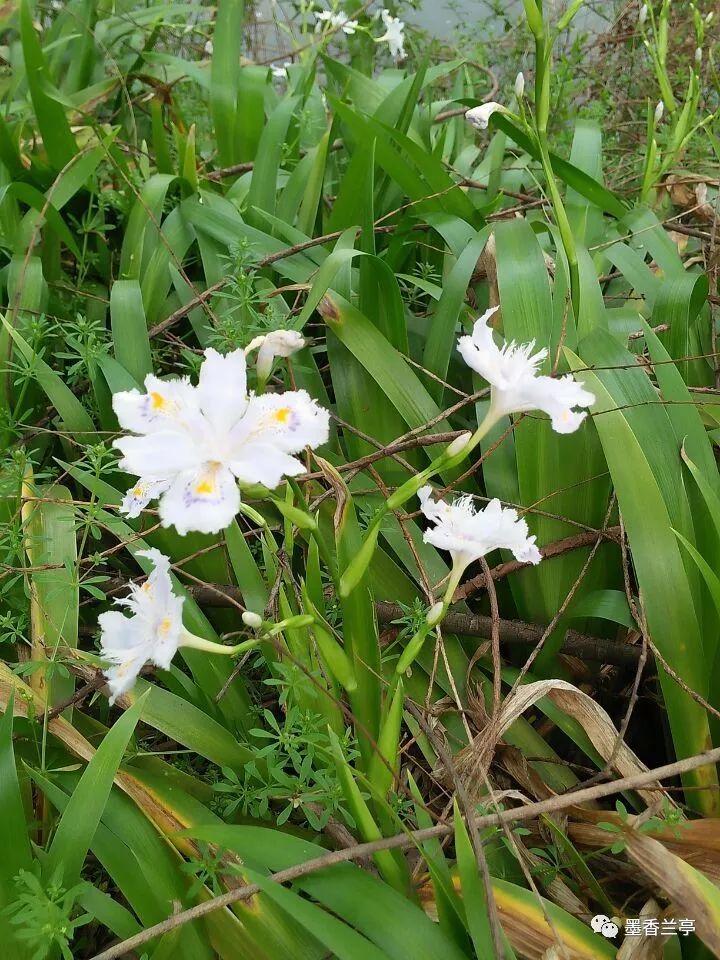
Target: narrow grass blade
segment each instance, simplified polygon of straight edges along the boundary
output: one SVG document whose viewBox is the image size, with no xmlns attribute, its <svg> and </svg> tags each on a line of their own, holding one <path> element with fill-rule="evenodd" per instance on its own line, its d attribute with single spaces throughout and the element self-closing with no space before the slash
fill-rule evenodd
<svg viewBox="0 0 720 960">
<path fill-rule="evenodd" d="M 106 736 L 90 761 L 59 822 L 50 847 L 45 865 L 46 874 L 49 879 L 59 873 L 68 888 L 79 879 L 84 861 L 101 817 L 117 771 L 141 714 L 143 703 L 139 702 L 120 718 Z"/>
</svg>

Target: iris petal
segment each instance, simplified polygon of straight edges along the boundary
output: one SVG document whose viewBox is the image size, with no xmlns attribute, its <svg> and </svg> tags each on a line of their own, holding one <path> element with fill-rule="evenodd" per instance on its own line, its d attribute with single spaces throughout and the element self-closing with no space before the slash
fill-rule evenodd
<svg viewBox="0 0 720 960">
<path fill-rule="evenodd" d="M 285 476 L 296 476 L 305 472 L 306 468 L 302 461 L 268 444 L 262 443 L 252 443 L 245 446 L 238 457 L 230 463 L 230 468 L 240 481 L 249 484 L 261 484 L 270 489 L 277 487 Z"/>
<path fill-rule="evenodd" d="M 182 536 L 191 530 L 203 533 L 217 533 L 229 526 L 240 507 L 240 495 L 234 476 L 229 469 L 218 462 L 210 462 L 195 470 L 184 471 L 177 476 L 170 488 L 160 500 L 160 516 L 164 526 L 174 525 Z"/>
<path fill-rule="evenodd" d="M 220 432 L 229 431 L 232 427 L 244 414 L 248 403 L 246 380 L 246 360 L 243 350 L 236 350 L 224 356 L 213 349 L 207 349 L 205 353 L 205 359 L 201 367 L 197 391 L 198 398 L 203 414 L 214 428 Z"/>
<path fill-rule="evenodd" d="M 298 453 L 308 445 L 314 448 L 326 442 L 329 435 L 329 413 L 317 404 L 305 390 L 277 394 L 267 394 L 251 397 L 246 414 L 230 436 L 234 453 L 233 462 L 242 455 L 242 445 L 260 443 L 290 454 Z"/>
<path fill-rule="evenodd" d="M 165 480 L 180 472 L 197 466 L 199 455 L 197 443 L 187 434 L 167 432 L 137 436 L 123 437 L 114 441 L 114 445 L 123 455 L 119 463 L 120 469 L 148 480 Z"/>
<path fill-rule="evenodd" d="M 160 496 L 169 486 L 171 481 L 164 479 L 140 478 L 127 492 L 120 507 L 120 513 L 131 518 L 137 518 L 150 501 Z"/>
</svg>

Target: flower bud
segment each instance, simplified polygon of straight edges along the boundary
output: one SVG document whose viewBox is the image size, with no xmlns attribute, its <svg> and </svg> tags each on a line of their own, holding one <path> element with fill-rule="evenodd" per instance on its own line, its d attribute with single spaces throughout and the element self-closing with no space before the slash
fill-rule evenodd
<svg viewBox="0 0 720 960">
<path fill-rule="evenodd" d="M 664 103 L 661 99 L 657 105 L 655 110 L 654 117 L 654 124 L 658 125 L 662 119 L 664 112 L 665 107 Z"/>
<path fill-rule="evenodd" d="M 525 80 L 523 72 L 519 72 L 515 80 L 514 90 L 516 98 L 519 100 L 523 97 L 525 85 Z"/>
<path fill-rule="evenodd" d="M 278 499 L 273 500 L 275 506 L 282 515 L 293 524 L 302 530 L 317 530 L 317 523 L 314 518 L 304 511 L 285 502 Z"/>
<path fill-rule="evenodd" d="M 638 20 L 638 24 L 642 27 L 647 20 L 648 12 L 648 8 L 647 4 L 643 4 L 639 12 Z"/>
<path fill-rule="evenodd" d="M 700 66 L 702 62 L 702 47 L 696 47 L 694 58 L 696 66 Z"/>
<path fill-rule="evenodd" d="M 249 629 L 257 630 L 263 625 L 262 617 L 256 613 L 248 610 L 242 613 L 242 621 Z"/>
<path fill-rule="evenodd" d="M 472 435 L 469 431 L 466 431 L 461 434 L 452 441 L 448 446 L 446 452 L 449 457 L 453 457 L 462 452 L 467 445 Z"/>
<path fill-rule="evenodd" d="M 276 357 L 289 357 L 305 346 L 305 340 L 297 330 L 284 330 L 280 329 L 254 338 L 245 349 L 246 356 L 253 350 L 258 349 L 256 364 L 256 369 L 259 380 L 264 383 L 268 378 L 271 372 L 273 363 Z"/>
<path fill-rule="evenodd" d="M 360 547 L 340 578 L 339 588 L 338 592 L 341 598 L 346 599 L 360 582 L 368 568 L 376 549 L 382 516 L 379 515 L 369 528 Z"/>
<path fill-rule="evenodd" d="M 426 621 L 429 626 L 434 627 L 442 618 L 444 610 L 444 604 L 442 601 L 438 601 L 431 607 L 426 616 Z"/>
<path fill-rule="evenodd" d="M 308 614 L 299 614 L 288 617 L 274 626 L 270 632 L 270 636 L 274 635 L 287 629 L 300 629 L 314 624 L 314 617 Z"/>
<path fill-rule="evenodd" d="M 714 15 L 714 11 L 710 11 L 705 18 L 705 22 L 704 20 L 706 26 L 710 24 L 713 19 Z"/>
</svg>

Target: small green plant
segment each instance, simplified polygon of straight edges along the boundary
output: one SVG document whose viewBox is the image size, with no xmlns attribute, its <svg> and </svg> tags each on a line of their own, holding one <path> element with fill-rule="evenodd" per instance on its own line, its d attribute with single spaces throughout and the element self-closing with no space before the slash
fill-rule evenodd
<svg viewBox="0 0 720 960">
<path fill-rule="evenodd" d="M 16 938 L 27 945 L 30 951 L 31 960 L 43 960 L 58 950 L 66 960 L 74 960 L 70 945 L 78 929 L 86 925 L 93 919 L 92 914 L 83 911 L 78 901 L 89 885 L 83 881 L 65 890 L 62 881 L 62 868 L 58 868 L 46 885 L 42 881 L 39 871 L 22 870 L 17 879 L 17 898 L 5 909 Z"/>
</svg>

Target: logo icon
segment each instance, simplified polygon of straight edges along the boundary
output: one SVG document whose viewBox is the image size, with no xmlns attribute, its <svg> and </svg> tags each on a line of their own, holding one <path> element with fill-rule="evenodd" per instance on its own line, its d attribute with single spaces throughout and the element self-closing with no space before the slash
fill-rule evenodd
<svg viewBox="0 0 720 960">
<path fill-rule="evenodd" d="M 607 939 L 613 939 L 618 935 L 619 927 L 615 922 L 605 915 L 596 915 L 591 919 L 590 924 L 593 931 L 602 935 Z"/>
</svg>

